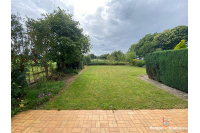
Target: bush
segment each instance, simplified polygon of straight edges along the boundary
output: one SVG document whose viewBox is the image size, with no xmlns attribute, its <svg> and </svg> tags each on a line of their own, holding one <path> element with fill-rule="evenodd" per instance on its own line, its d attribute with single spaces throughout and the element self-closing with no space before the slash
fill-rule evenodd
<svg viewBox="0 0 200 133">
<path fill-rule="evenodd" d="M 180 43 L 176 45 L 174 49 L 174 50 L 177 49 L 187 48 L 187 46 L 185 40 L 184 39 L 180 41 L 182 42 L 178 42 Z"/>
<path fill-rule="evenodd" d="M 74 69 L 70 68 L 71 69 L 65 69 L 64 68 L 63 73 L 68 74 L 78 74 L 78 71 Z M 84 66 L 83 65 L 83 67 L 84 67 Z"/>
<path fill-rule="evenodd" d="M 85 59 L 87 66 L 90 62 L 91 64 L 91 57 L 92 56 L 89 55 L 85 56 Z"/>
<path fill-rule="evenodd" d="M 126 65 L 126 63 L 124 62 L 119 62 L 118 65 Z"/>
<path fill-rule="evenodd" d="M 147 54 L 145 58 L 146 64 L 146 70 L 149 77 L 150 78 L 154 79 L 163 83 L 167 85 L 185 92 L 188 92 L 188 49 L 180 49 L 178 50 L 171 50 L 156 52 Z"/>
<path fill-rule="evenodd" d="M 135 59 L 136 55 L 135 52 L 131 52 L 133 51 L 129 52 L 126 54 L 126 59 L 129 63 L 130 65 L 132 63 L 132 59 Z"/>
<path fill-rule="evenodd" d="M 145 65 L 145 61 L 144 60 L 134 59 L 133 58 L 131 65 L 138 66 L 139 67 L 143 67 Z"/>
</svg>

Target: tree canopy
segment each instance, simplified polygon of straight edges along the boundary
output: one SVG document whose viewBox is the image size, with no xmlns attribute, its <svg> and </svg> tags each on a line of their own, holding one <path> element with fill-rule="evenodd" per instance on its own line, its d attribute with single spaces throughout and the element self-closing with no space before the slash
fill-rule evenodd
<svg viewBox="0 0 200 133">
<path fill-rule="evenodd" d="M 89 51 L 91 47 L 90 40 L 89 36 L 84 35 L 83 33 L 83 29 L 79 28 L 79 22 L 72 19 L 72 15 L 65 12 L 65 10 L 61 10 L 58 6 L 58 9 L 53 11 L 53 13 L 42 14 L 43 17 L 36 20 L 29 18 L 28 17 L 28 21 L 26 23 L 28 30 L 28 34 L 30 35 L 33 46 L 42 56 L 46 56 L 50 60 L 54 61 L 55 62 L 60 62 L 61 66 L 61 70 L 65 65 L 65 63 L 73 63 L 81 60 L 82 56 Z"/>
<path fill-rule="evenodd" d="M 140 39 L 138 43 L 131 45 L 131 46 L 128 51 L 134 51 L 136 54 L 137 58 L 142 58 L 148 53 L 161 50 L 167 50 L 174 49 L 177 44 L 183 39 L 187 42 L 188 40 L 188 26 L 178 26 L 172 29 L 168 29 L 160 33 L 149 34 L 145 35 L 142 39 Z"/>
</svg>

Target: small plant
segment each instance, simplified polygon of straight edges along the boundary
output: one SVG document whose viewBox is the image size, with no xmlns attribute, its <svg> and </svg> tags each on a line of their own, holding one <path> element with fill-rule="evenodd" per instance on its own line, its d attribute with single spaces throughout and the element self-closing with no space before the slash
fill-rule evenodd
<svg viewBox="0 0 200 133">
<path fill-rule="evenodd" d="M 27 103 L 27 101 L 25 100 L 21 100 L 21 102 L 19 104 L 20 107 L 23 108 L 24 108 Z"/>
</svg>

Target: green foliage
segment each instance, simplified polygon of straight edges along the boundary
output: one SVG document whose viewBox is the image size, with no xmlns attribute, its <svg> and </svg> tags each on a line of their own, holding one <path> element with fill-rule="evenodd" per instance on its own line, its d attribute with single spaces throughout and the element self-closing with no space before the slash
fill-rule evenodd
<svg viewBox="0 0 200 133">
<path fill-rule="evenodd" d="M 107 59 L 108 55 L 111 55 L 109 54 L 103 54 L 99 56 L 99 59 Z"/>
<path fill-rule="evenodd" d="M 91 59 L 95 59 L 97 57 L 93 54 L 94 53 L 90 54 Z"/>
<path fill-rule="evenodd" d="M 85 56 L 86 64 L 89 65 L 87 64 L 91 63 L 91 57 L 92 56 L 89 55 Z"/>
<path fill-rule="evenodd" d="M 143 67 L 145 65 L 145 61 L 144 60 L 140 60 L 136 62 L 136 66 L 141 67 Z"/>
<path fill-rule="evenodd" d="M 157 51 L 166 50 L 170 50 L 174 49 L 175 45 L 178 44 L 184 38 L 187 43 L 188 37 L 188 26 L 178 26 L 172 29 L 168 29 L 160 33 L 149 34 L 145 35 L 146 36 L 141 39 L 140 39 L 138 43 L 131 45 L 131 46 L 128 51 L 128 52 L 132 51 L 136 52 L 137 59 L 138 58 L 144 58 L 147 53 L 151 53 Z"/>
<path fill-rule="evenodd" d="M 158 52 L 150 53 L 145 57 L 146 66 L 146 70 L 149 77 L 150 78 L 154 79 L 163 83 L 167 85 L 178 89 L 185 92 L 188 92 L 188 49 L 182 49 L 178 50 L 170 50 Z"/>
<path fill-rule="evenodd" d="M 65 68 L 65 63 L 71 64 L 82 60 L 82 55 L 90 51 L 91 46 L 89 36 L 84 35 L 83 33 L 83 29 L 79 28 L 79 22 L 72 19 L 72 15 L 70 14 L 65 13 L 65 10 L 61 10 L 58 6 L 58 9 L 53 11 L 53 13 L 48 13 L 43 15 L 43 18 L 36 20 L 28 18 L 26 25 L 28 29 L 28 35 L 31 36 L 32 42 L 33 45 L 34 43 L 34 48 L 38 51 L 39 51 L 40 55 L 47 56 L 49 60 L 51 60 L 55 62 L 60 62 L 60 66 L 59 69 L 61 70 Z M 40 45 L 43 44 L 42 46 Z"/>
<path fill-rule="evenodd" d="M 136 56 L 135 52 L 131 51 L 126 54 L 126 59 L 129 63 L 130 65 L 132 61 L 132 60 L 136 58 Z"/>
<path fill-rule="evenodd" d="M 178 43 L 175 48 L 174 49 L 174 50 L 177 49 L 187 48 L 187 46 L 184 39 L 183 40 L 182 39 L 180 43 L 179 41 L 179 45 Z"/>
<path fill-rule="evenodd" d="M 117 51 L 112 52 L 114 53 L 109 54 L 105 54 L 105 55 L 110 62 L 116 61 L 121 62 L 121 61 L 125 61 L 125 55 L 122 51 L 121 53 L 121 50 Z"/>
<path fill-rule="evenodd" d="M 124 62 L 120 62 L 114 61 L 112 62 L 108 60 L 103 60 L 95 59 L 97 60 L 93 60 L 90 64 L 89 62 L 89 65 L 126 65 L 126 63 Z"/>
<path fill-rule="evenodd" d="M 58 94 L 58 93 L 62 88 L 63 90 L 63 88 L 65 84 L 66 83 L 62 81 L 59 81 L 55 82 L 48 82 L 44 83 L 40 86 L 36 86 L 36 87 L 28 91 L 27 95 L 23 98 L 27 101 L 26 109 L 34 109 L 40 105 L 47 101 L 52 97 L 57 94 Z"/>
<path fill-rule="evenodd" d="M 86 64 L 86 60 L 85 56 L 83 56 L 81 62 L 81 69 L 83 69 L 85 64 Z"/>
<path fill-rule="evenodd" d="M 144 60 L 134 59 L 133 59 L 131 63 L 131 65 L 138 66 L 139 67 L 143 67 L 145 65 L 145 61 Z"/>
</svg>

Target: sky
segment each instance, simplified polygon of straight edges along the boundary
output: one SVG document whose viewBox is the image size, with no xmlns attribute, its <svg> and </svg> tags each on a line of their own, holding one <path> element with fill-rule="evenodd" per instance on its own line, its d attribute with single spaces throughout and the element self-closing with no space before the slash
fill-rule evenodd
<svg viewBox="0 0 200 133">
<path fill-rule="evenodd" d="M 50 13 L 59 6 L 62 9 L 66 10 L 66 12 L 73 14 L 73 19 L 80 22 L 80 28 L 83 28 L 84 33 L 90 36 L 91 41 L 90 41 L 93 46 L 89 53 L 93 53 L 98 56 L 99 55 L 109 53 L 120 50 L 124 53 L 126 53 L 132 44 L 136 43 L 143 37 L 147 34 L 151 33 L 152 34 L 156 32 L 160 33 L 167 29 L 171 29 L 177 26 L 182 25 L 188 25 L 188 0 L 11 0 L 11 13 L 19 13 L 23 17 L 27 16 L 30 18 L 36 19 L 41 17 L 41 13 Z"/>
</svg>

